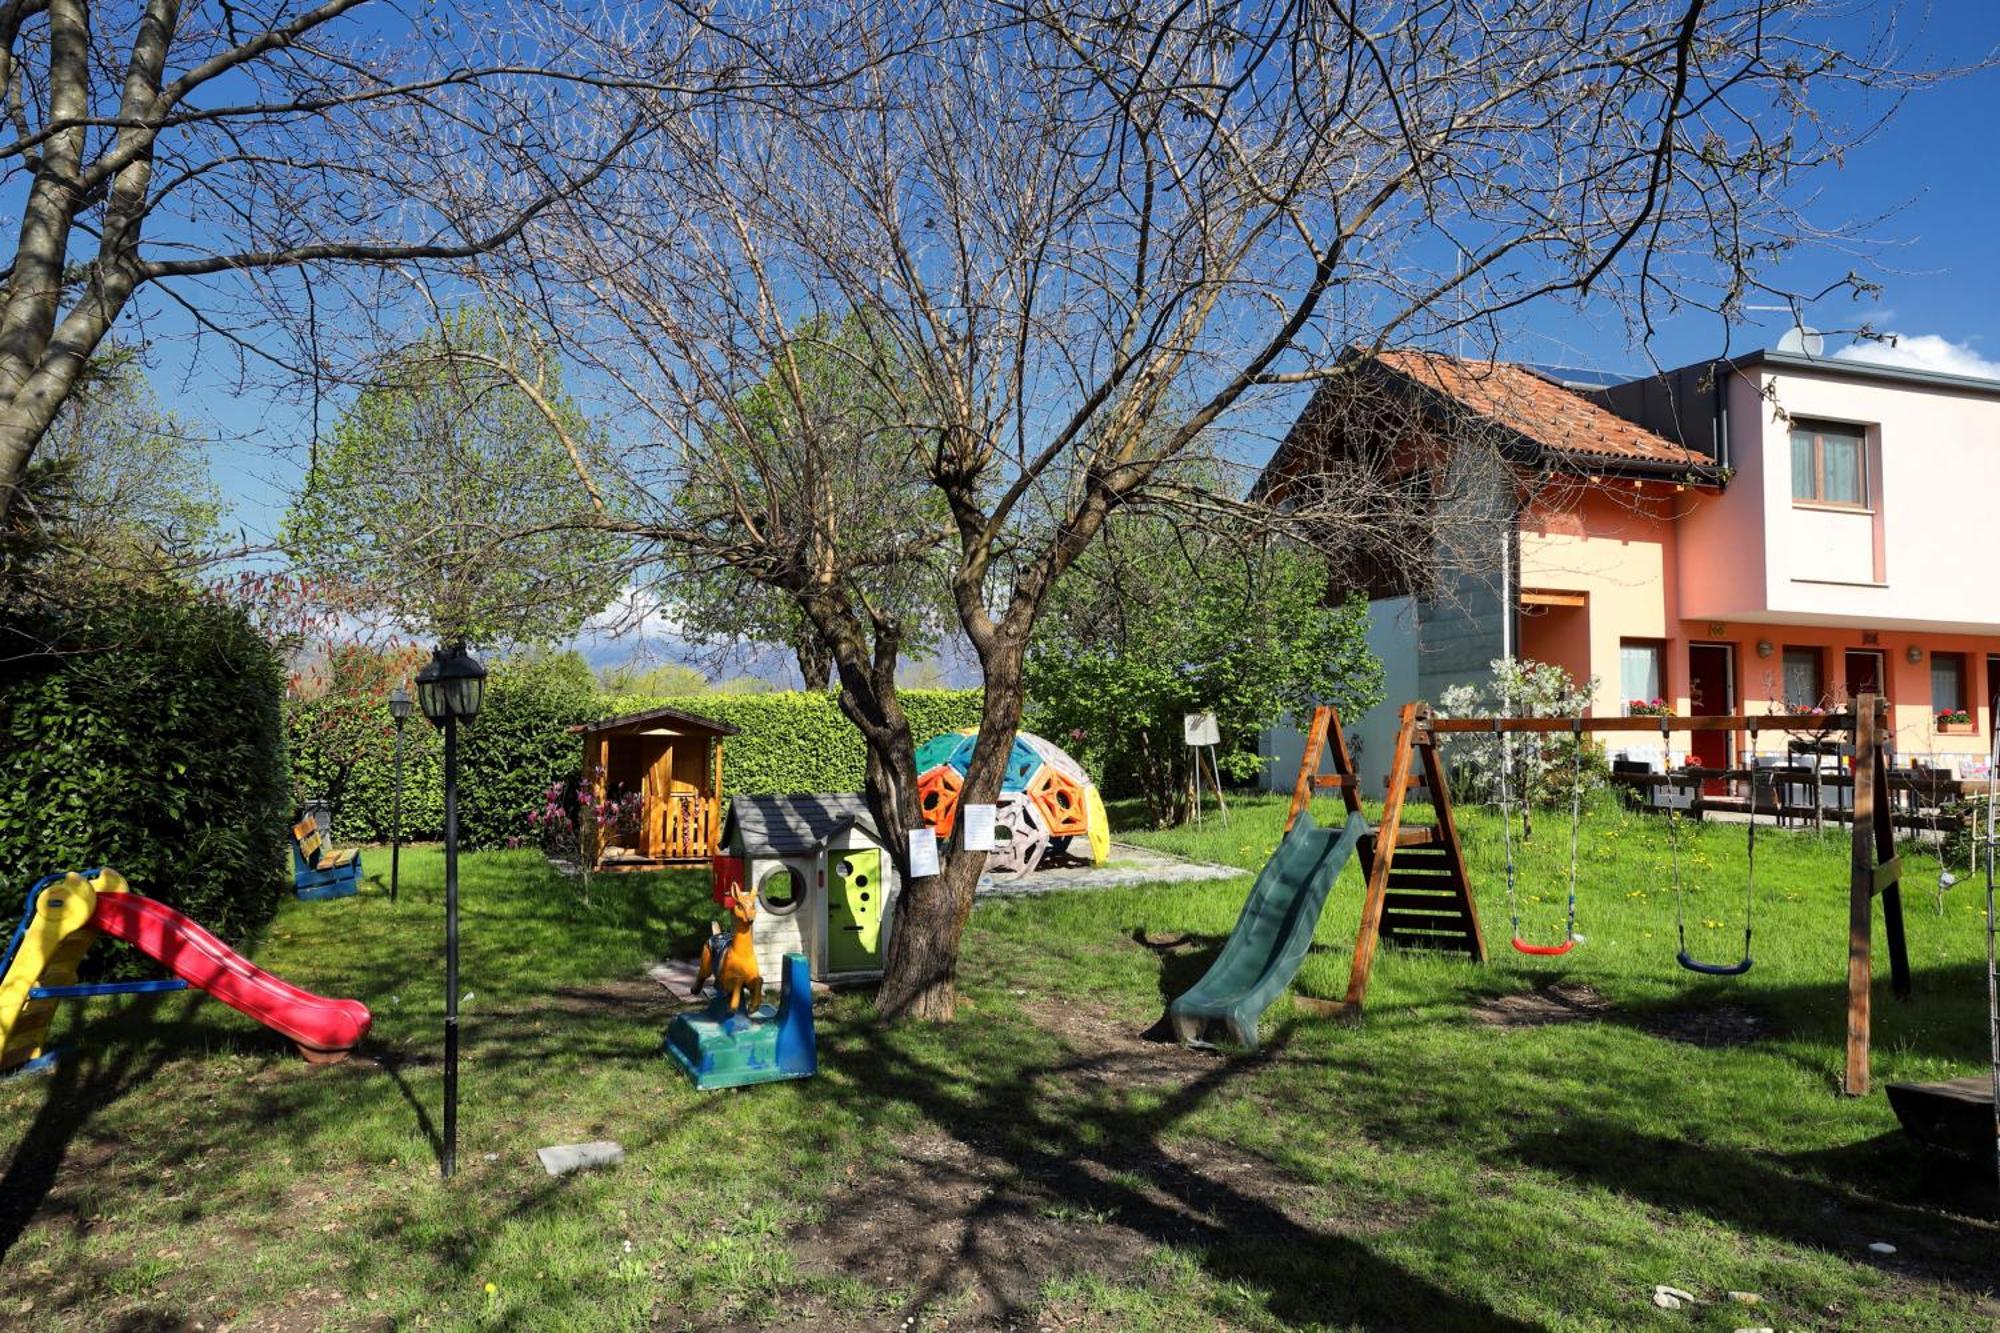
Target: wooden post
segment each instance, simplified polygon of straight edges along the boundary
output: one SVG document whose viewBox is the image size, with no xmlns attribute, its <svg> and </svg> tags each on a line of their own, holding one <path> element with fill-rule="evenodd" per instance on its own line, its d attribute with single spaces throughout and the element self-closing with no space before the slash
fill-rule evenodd
<svg viewBox="0 0 2000 1333">
<path fill-rule="evenodd" d="M 1363 813 L 1359 784 L 1359 775 L 1351 756 L 1338 712 L 1331 705 L 1325 706 L 1329 715 L 1329 737 L 1337 774 L 1344 780 L 1340 788 L 1346 810 L 1351 814 Z"/>
<path fill-rule="evenodd" d="M 1298 775 L 1284 828 L 1285 833 L 1290 832 L 1299 815 L 1309 803 L 1317 775 L 1319 758 L 1326 739 L 1332 710 L 1324 704 L 1314 708 L 1304 746 Z"/>
<path fill-rule="evenodd" d="M 1885 747 L 1887 704 L 1872 693 L 1861 697 L 1856 707 L 1850 866 L 1850 921 L 1846 1063 L 1843 1091 L 1854 1097 L 1870 1092 L 1870 1070 L 1873 901 L 1880 895 L 1890 956 L 1893 990 L 1898 998 L 1909 998 L 1911 977 L 1901 909 L 1900 882 L 1901 862 L 1895 851 Z"/>
<path fill-rule="evenodd" d="M 723 784 L 724 745 L 720 737 L 711 741 L 713 761 L 710 791 L 708 795 L 708 839 L 707 854 L 712 856 L 719 853 L 721 847 L 720 838 L 721 817 L 720 813 Z"/>
<path fill-rule="evenodd" d="M 1313 795 L 1325 788 L 1338 788 L 1349 815 L 1362 813 L 1359 782 L 1337 710 L 1330 705 L 1316 705 L 1313 711 L 1285 828 L 1286 833 L 1290 832 L 1300 813 L 1306 809 Z M 1330 750 L 1335 772 L 1323 775 L 1320 771 L 1321 754 Z"/>
<path fill-rule="evenodd" d="M 1402 708 L 1381 819 L 1377 827 L 1362 914 L 1345 1001 L 1350 1012 L 1357 1011 L 1363 1004 L 1379 936 L 1389 871 L 1400 835 L 1402 818 L 1409 782 L 1417 707 L 1413 701 Z"/>
</svg>

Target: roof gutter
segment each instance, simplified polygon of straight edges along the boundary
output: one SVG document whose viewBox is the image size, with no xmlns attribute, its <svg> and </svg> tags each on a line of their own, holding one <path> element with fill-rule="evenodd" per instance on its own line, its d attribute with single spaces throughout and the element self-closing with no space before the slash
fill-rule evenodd
<svg viewBox="0 0 2000 1333">
<path fill-rule="evenodd" d="M 2000 380 L 1884 364 L 1862 360 L 1812 356 L 1772 349 L 1755 351 L 1715 363 L 1736 370 L 1758 366 L 1880 382 L 1893 383 L 2000 397 Z"/>
<path fill-rule="evenodd" d="M 1561 450 L 1521 437 L 1528 448 L 1526 461 L 1551 472 L 1640 480 L 1651 480 L 1719 487 L 1727 480 L 1728 466 L 1720 463 L 1639 459 Z"/>
</svg>

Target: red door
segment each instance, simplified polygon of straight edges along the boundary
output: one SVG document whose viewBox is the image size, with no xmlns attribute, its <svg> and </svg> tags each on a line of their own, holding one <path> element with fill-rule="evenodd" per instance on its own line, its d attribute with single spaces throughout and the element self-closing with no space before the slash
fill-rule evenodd
<svg viewBox="0 0 2000 1333">
<path fill-rule="evenodd" d="M 1865 694 L 1882 694 L 1884 675 L 1882 653 L 1874 650 L 1847 650 L 1844 655 L 1844 684 L 1848 701 L 1857 701 Z"/>
<path fill-rule="evenodd" d="M 1732 713 L 1735 705 L 1734 667 L 1734 647 L 1728 644 L 1690 644 L 1689 649 L 1690 713 L 1694 716 L 1720 716 Z M 1696 764 L 1702 768 L 1719 770 L 1729 768 L 1731 733 L 1719 731 L 1692 732 L 1691 748 Z M 1721 795 L 1727 792 L 1726 782 L 1712 779 L 1703 783 L 1703 795 Z"/>
</svg>

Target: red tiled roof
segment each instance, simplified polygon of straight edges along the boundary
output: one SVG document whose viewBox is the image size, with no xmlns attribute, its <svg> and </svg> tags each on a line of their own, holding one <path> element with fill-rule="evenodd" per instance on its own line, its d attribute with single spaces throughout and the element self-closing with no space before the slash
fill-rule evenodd
<svg viewBox="0 0 2000 1333">
<path fill-rule="evenodd" d="M 1418 350 L 1391 350 L 1377 354 L 1376 363 L 1407 380 L 1441 394 L 1552 452 L 1569 456 L 1711 469 L 1714 461 L 1643 428 L 1529 369 L 1503 362 L 1473 361 Z"/>
</svg>

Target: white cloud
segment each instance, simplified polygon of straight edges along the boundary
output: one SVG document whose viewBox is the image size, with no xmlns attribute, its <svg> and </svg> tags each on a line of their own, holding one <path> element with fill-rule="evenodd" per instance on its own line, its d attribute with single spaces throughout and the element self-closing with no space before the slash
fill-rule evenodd
<svg viewBox="0 0 2000 1333">
<path fill-rule="evenodd" d="M 578 638 L 588 641 L 615 638 L 635 638 L 643 640 L 678 639 L 681 633 L 681 623 L 665 602 L 653 593 L 628 585 L 618 595 L 609 606 L 588 620 Z"/>
<path fill-rule="evenodd" d="M 2000 380 L 2000 362 L 1982 356 L 1968 346 L 1934 334 L 1891 334 L 1895 342 L 1857 341 L 1834 352 L 1834 359 L 1866 362 L 1966 376 Z"/>
</svg>

